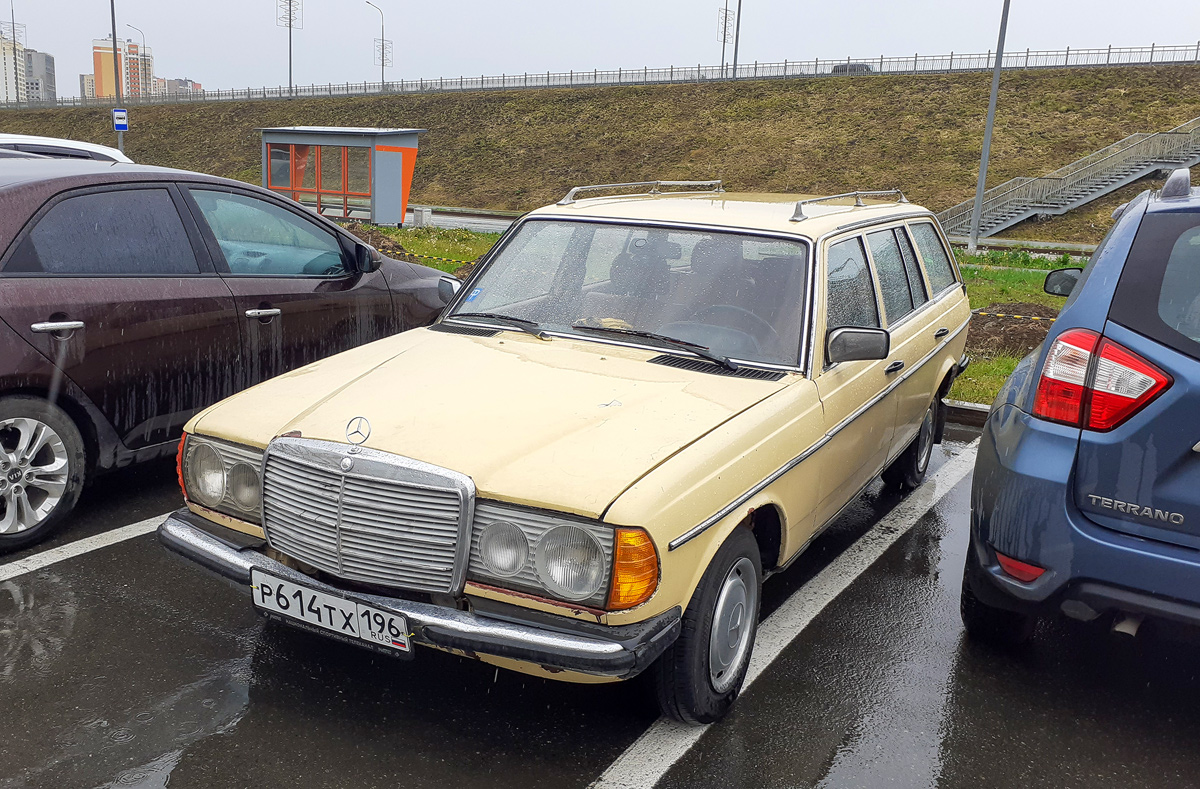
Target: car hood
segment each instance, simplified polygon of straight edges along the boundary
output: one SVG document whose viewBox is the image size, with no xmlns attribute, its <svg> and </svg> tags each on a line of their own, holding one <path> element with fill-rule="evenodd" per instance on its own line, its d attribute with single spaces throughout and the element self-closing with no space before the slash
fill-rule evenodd
<svg viewBox="0 0 1200 789">
<path fill-rule="evenodd" d="M 600 517 L 610 503 L 635 481 L 678 451 L 742 411 L 786 386 L 793 376 L 776 381 L 755 380 L 675 368 L 649 362 L 657 352 L 560 338 L 549 341 L 506 331 L 494 337 L 472 337 L 426 329 L 418 329 L 359 348 L 278 377 L 216 405 L 195 419 L 190 431 L 260 447 L 284 432 L 345 444 L 348 422 L 361 415 L 371 423 L 368 447 L 413 458 L 467 474 L 473 479 L 480 497 Z"/>
</svg>

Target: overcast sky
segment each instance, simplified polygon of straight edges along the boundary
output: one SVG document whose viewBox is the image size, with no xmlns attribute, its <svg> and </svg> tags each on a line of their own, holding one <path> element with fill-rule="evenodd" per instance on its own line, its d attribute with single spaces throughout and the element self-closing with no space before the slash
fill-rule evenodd
<svg viewBox="0 0 1200 789">
<path fill-rule="evenodd" d="M 718 0 L 519 0 L 441 0 L 437 2 L 375 0 L 387 12 L 388 38 L 395 41 L 395 67 L 388 69 L 388 79 L 536 71 L 719 63 L 721 47 L 716 37 Z M 841 2 L 801 0 L 743 0 L 741 62 L 960 52 L 984 52 L 994 47 L 1001 0 L 908 0 Z M 157 76 L 195 79 L 208 89 L 287 84 L 287 30 L 276 26 L 276 0 L 116 0 L 119 37 L 141 39 L 126 23 L 142 28 L 154 53 Z M 1150 7 L 1119 0 L 1017 0 L 1011 6 L 1009 50 L 1183 44 L 1200 40 L 1200 1 L 1158 0 Z M 378 34 L 379 14 L 362 0 L 304 0 L 304 29 L 294 33 L 296 84 L 376 80 L 379 69 L 373 65 L 373 40 Z M 108 0 L 14 0 L 17 22 L 26 24 L 28 45 L 55 56 L 59 96 L 78 95 L 78 74 L 91 71 L 91 40 L 104 37 L 111 29 Z"/>
</svg>

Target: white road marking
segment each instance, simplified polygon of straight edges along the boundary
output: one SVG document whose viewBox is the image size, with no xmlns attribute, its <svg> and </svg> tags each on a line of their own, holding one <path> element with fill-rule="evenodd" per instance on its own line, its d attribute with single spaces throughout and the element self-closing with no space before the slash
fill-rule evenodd
<svg viewBox="0 0 1200 789">
<path fill-rule="evenodd" d="M 0 565 L 0 582 L 28 573 L 37 571 L 66 560 L 155 531 L 170 513 L 164 513 L 133 524 L 94 536 L 62 545 L 4 565 Z"/>
<path fill-rule="evenodd" d="M 818 614 L 878 559 L 972 471 L 978 444 L 978 440 L 948 461 L 858 540 L 797 591 L 760 625 L 743 690 L 749 687 Z M 659 780 L 702 736 L 709 727 L 680 724 L 661 717 L 645 732 L 591 785 L 591 789 L 647 789 L 656 785 Z"/>
</svg>

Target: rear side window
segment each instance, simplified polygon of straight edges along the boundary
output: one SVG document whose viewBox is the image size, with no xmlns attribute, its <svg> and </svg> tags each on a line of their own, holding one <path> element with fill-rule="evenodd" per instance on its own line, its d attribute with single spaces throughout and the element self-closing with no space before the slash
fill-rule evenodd
<svg viewBox="0 0 1200 789">
<path fill-rule="evenodd" d="M 1200 358 L 1200 212 L 1147 214 L 1142 221 L 1117 288 L 1110 314 L 1110 319 L 1193 357 Z"/>
<path fill-rule="evenodd" d="M 900 246 L 893 230 L 886 230 L 868 234 L 867 239 L 880 283 L 886 316 L 889 325 L 893 325 L 925 302 L 923 283 L 911 281 Z"/>
<path fill-rule="evenodd" d="M 877 306 L 875 286 L 870 275 L 861 239 L 857 238 L 831 245 L 828 253 L 827 314 L 826 324 L 828 329 L 848 327 L 880 328 L 880 322 Z"/>
<path fill-rule="evenodd" d="M 931 223 L 910 224 L 910 230 L 923 260 L 932 292 L 936 294 L 955 284 L 957 280 L 949 258 L 938 234 Z"/>
<path fill-rule="evenodd" d="M 17 248 L 5 266 L 5 272 L 24 272 L 82 276 L 127 275 L 193 275 L 199 272 L 195 254 L 171 195 L 165 188 L 113 190 L 70 197 L 55 205 L 41 218 Z"/>
</svg>

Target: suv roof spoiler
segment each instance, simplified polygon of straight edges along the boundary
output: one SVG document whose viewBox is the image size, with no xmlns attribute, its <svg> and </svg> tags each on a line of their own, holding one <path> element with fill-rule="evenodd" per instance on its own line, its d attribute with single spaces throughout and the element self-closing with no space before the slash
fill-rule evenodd
<svg viewBox="0 0 1200 789">
<path fill-rule="evenodd" d="M 862 197 L 879 197 L 893 194 L 899 198 L 895 202 L 908 203 L 908 200 L 900 189 L 891 189 L 889 190 L 867 191 L 857 191 L 822 197 L 804 199 L 797 202 L 795 212 L 789 221 L 798 222 L 808 218 L 804 213 L 803 207 L 808 204 L 855 197 L 854 207 L 865 207 Z"/>
<path fill-rule="evenodd" d="M 577 194 L 584 191 L 613 190 L 623 189 L 628 190 L 650 187 L 647 191 L 638 192 L 634 191 L 625 192 L 620 196 L 656 196 L 662 194 L 661 187 L 679 188 L 679 193 L 700 193 L 705 192 L 724 193 L 721 180 L 699 181 L 669 181 L 661 180 L 656 181 L 578 186 L 571 189 L 556 205 L 563 206 L 570 205 L 575 202 Z"/>
<path fill-rule="evenodd" d="M 1180 168 L 1174 170 L 1170 175 L 1161 190 L 1159 195 L 1160 199 L 1183 198 L 1189 197 L 1191 192 L 1191 177 L 1189 168 Z"/>
</svg>

